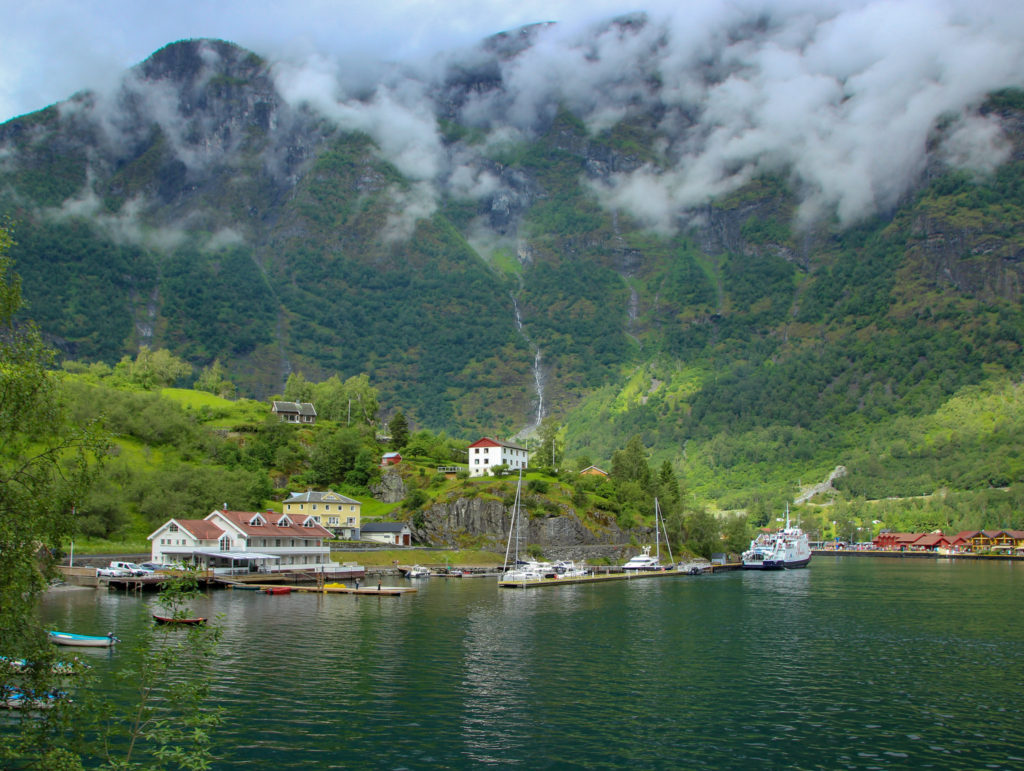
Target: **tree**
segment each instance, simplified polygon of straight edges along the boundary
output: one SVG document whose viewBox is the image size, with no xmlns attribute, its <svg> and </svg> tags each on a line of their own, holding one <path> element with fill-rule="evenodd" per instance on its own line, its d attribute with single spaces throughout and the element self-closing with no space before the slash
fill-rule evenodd
<svg viewBox="0 0 1024 771">
<path fill-rule="evenodd" d="M 691 512 L 685 517 L 684 524 L 686 536 L 686 544 L 694 553 L 709 558 L 716 550 L 722 548 L 717 523 L 713 515 L 708 512 L 706 508 L 701 507 Z"/>
<path fill-rule="evenodd" d="M 408 423 L 402 411 L 398 410 L 388 423 L 388 427 L 391 437 L 390 445 L 392 450 L 399 451 L 405 447 L 407 443 L 409 435 Z"/>
<path fill-rule="evenodd" d="M 192 374 L 192 367 L 186 362 L 176 357 L 166 349 L 160 349 L 153 351 L 147 346 L 142 346 L 128 370 L 128 376 L 130 381 L 148 390 L 150 389 L 170 386 L 180 379 Z"/>
<path fill-rule="evenodd" d="M 658 476 L 658 496 L 666 508 L 676 508 L 680 503 L 681 496 L 680 485 L 670 462 L 667 458 L 662 464 Z"/>
<path fill-rule="evenodd" d="M 311 402 L 313 398 L 313 394 L 314 386 L 303 376 L 301 372 L 293 372 L 288 376 L 284 391 L 284 400 L 294 402 Z"/>
<path fill-rule="evenodd" d="M 535 465 L 544 466 L 549 465 L 553 468 L 560 467 L 564 452 L 564 440 L 561 436 L 564 426 L 551 416 L 547 416 L 541 423 L 537 432 L 539 447 L 535 452 Z"/>
<path fill-rule="evenodd" d="M 212 365 L 204 367 L 194 384 L 194 389 L 208 392 L 229 399 L 235 398 L 236 388 L 227 378 L 227 374 L 219 359 L 215 359 Z"/>
<path fill-rule="evenodd" d="M 750 529 L 748 525 L 748 517 L 745 515 L 731 516 L 724 524 L 722 533 L 726 550 L 731 553 L 740 554 L 744 551 L 749 548 L 751 538 Z"/>
<path fill-rule="evenodd" d="M 628 442 L 625 448 L 613 453 L 611 475 L 616 481 L 630 481 L 638 483 L 645 488 L 649 486 L 650 478 L 650 469 L 647 462 L 647 453 L 639 435 L 634 435 Z"/>
<path fill-rule="evenodd" d="M 100 458 L 105 454 L 106 439 L 96 426 L 76 427 L 67 418 L 60 373 L 51 369 L 56 358 L 32 322 L 15 322 L 15 315 L 21 307 L 20 279 L 13 273 L 8 251 L 13 242 L 8 230 L 0 226 L 0 655 L 38 663 L 29 674 L 32 688 L 45 690 L 56 685 L 50 666 L 55 656 L 35 615 L 37 598 L 55 572 L 56 559 L 75 531 L 74 505 L 84 498 Z M 17 732 L 0 735 L 0 763 L 39 768 L 65 766 L 71 757 L 54 734 L 55 721 L 67 716 L 66 710 L 58 709 L 39 717 L 34 714 L 21 721 Z"/>
</svg>

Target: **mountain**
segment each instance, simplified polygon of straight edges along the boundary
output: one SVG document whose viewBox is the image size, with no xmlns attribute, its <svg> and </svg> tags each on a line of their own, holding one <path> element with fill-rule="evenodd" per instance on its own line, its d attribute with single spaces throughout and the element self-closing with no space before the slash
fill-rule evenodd
<svg viewBox="0 0 1024 771">
<path fill-rule="evenodd" d="M 223 40 L 173 42 L 131 70 L 113 93 L 88 92 L 0 126 L 0 205 L 18 240 L 12 252 L 31 316 L 67 358 L 113 363 L 144 345 L 168 349 L 200 368 L 220 358 L 243 394 L 261 398 L 280 392 L 291 371 L 314 381 L 368 373 L 387 410 L 402 408 L 415 424 L 460 435 L 511 435 L 552 414 L 565 423 L 566 452 L 604 462 L 634 434 L 710 496 L 727 502 L 731 491 L 818 481 L 838 464 L 848 465 L 847 489 L 869 496 L 896 486 L 908 492 L 1020 482 L 1017 441 L 993 427 L 971 437 L 972 454 L 998 447 L 1007 461 L 980 478 L 975 464 L 953 476 L 930 428 L 943 408 L 977 388 L 997 391 L 1022 377 L 1024 210 L 1024 93 L 983 81 L 922 111 L 912 98 L 869 120 L 863 106 L 886 91 L 845 80 L 818 105 L 749 76 L 753 60 L 738 59 L 738 42 L 760 52 L 778 45 L 772 23 L 735 23 L 727 36 L 681 61 L 667 31 L 643 14 L 611 20 L 570 42 L 553 37 L 554 24 L 508 32 L 421 66 L 366 68 L 348 73 L 275 63 Z M 904 443 L 897 470 L 871 470 L 896 440 Z M 753 82 L 763 90 L 754 101 L 738 105 Z"/>
</svg>

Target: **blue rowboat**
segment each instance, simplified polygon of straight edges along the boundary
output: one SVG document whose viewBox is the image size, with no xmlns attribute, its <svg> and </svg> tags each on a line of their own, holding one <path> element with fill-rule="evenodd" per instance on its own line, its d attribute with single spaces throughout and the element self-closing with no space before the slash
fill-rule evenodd
<svg viewBox="0 0 1024 771">
<path fill-rule="evenodd" d="M 50 642 L 60 645 L 79 647 L 110 647 L 119 640 L 111 633 L 105 636 L 83 635 L 63 632 L 51 631 L 48 633 Z"/>
</svg>

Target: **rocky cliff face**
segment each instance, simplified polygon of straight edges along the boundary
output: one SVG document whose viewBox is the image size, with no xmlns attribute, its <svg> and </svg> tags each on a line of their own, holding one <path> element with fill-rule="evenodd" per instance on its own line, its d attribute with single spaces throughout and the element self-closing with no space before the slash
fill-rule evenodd
<svg viewBox="0 0 1024 771">
<path fill-rule="evenodd" d="M 455 548 L 471 542 L 484 548 L 503 553 L 507 546 L 512 510 L 500 501 L 480 498 L 462 498 L 446 504 L 436 504 L 428 509 L 411 524 L 413 539 L 420 543 Z M 531 518 L 528 523 L 526 541 L 529 545 L 539 547 L 547 559 L 591 559 L 606 557 L 615 560 L 623 559 L 638 550 L 631 545 L 632 538 L 644 543 L 653 538 L 653 530 L 643 528 L 627 532 L 623 531 L 612 523 L 595 532 L 585 526 L 573 512 L 560 516 Z"/>
</svg>

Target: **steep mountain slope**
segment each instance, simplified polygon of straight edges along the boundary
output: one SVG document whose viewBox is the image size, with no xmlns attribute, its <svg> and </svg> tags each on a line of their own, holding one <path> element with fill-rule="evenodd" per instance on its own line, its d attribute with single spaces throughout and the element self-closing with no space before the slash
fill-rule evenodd
<svg viewBox="0 0 1024 771">
<path fill-rule="evenodd" d="M 568 452 L 606 460 L 632 433 L 714 495 L 820 472 L 857 456 L 870 436 L 933 413 L 966 385 L 1021 376 L 1024 97 L 1003 89 L 920 120 L 918 154 L 848 147 L 845 161 L 764 136 L 765 123 L 734 130 L 727 141 L 757 136 L 763 146 L 718 152 L 731 117 L 718 99 L 753 65 L 735 60 L 735 40 L 754 46 L 773 42 L 773 26 L 735 24 L 722 44 L 679 65 L 665 31 L 642 15 L 610 22 L 570 45 L 580 82 L 537 81 L 550 52 L 547 25 L 501 35 L 421 71 L 385 70 L 373 82 L 335 79 L 327 89 L 308 71 L 273 64 L 224 41 L 184 41 L 167 46 L 129 73 L 117 94 L 86 94 L 0 126 L 0 205 L 12 220 L 29 313 L 71 358 L 112 362 L 144 345 L 169 348 L 198 366 L 220 357 L 244 392 L 261 398 L 279 391 L 291 370 L 314 380 L 368 372 L 386 404 L 435 429 L 509 435 L 548 413 L 566 418 Z M 832 96 L 837 129 L 854 121 L 853 92 Z M 631 67 L 615 71 L 611 51 Z"/>
</svg>

